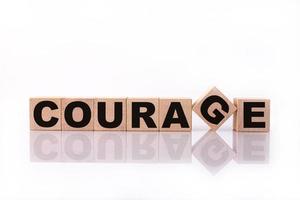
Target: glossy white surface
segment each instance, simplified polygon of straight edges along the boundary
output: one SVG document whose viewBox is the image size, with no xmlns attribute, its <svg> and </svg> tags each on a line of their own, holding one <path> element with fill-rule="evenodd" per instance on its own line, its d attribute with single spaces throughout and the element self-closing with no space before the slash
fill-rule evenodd
<svg viewBox="0 0 300 200">
<path fill-rule="evenodd" d="M 150 1 L 91 0 L 79 1 L 10 0 L 0 2 L 0 199 L 98 199 L 192 199 L 196 200 L 203 199 L 266 199 L 270 200 L 299 199 L 300 162 L 299 105 L 300 100 L 299 57 L 300 53 L 299 26 L 299 0 L 261 0 L 245 1 L 241 0 L 185 1 L 154 0 Z M 193 132 L 190 139 L 194 153 L 190 156 L 184 146 L 182 158 L 175 162 L 170 162 L 167 145 L 160 134 L 149 139 L 151 153 L 144 155 L 132 155 L 133 149 L 140 149 L 134 135 L 121 136 L 123 151 L 119 152 L 120 160 L 115 161 L 114 155 L 107 155 L 107 159 L 103 160 L 103 151 L 96 146 L 88 146 L 86 155 L 80 163 L 74 161 L 80 154 L 80 141 L 72 144 L 79 147 L 74 153 L 71 148 L 66 151 L 67 138 L 58 139 L 59 155 L 48 162 L 38 161 L 43 157 L 31 154 L 30 149 L 35 148 L 30 142 L 35 139 L 29 130 L 29 96 L 76 96 L 83 97 L 120 96 L 143 97 L 151 96 L 168 97 L 189 97 L 195 100 L 211 86 L 217 86 L 228 98 L 241 97 L 259 97 L 271 99 L 271 131 L 269 137 L 257 143 L 253 154 L 247 150 L 237 155 L 237 161 L 231 160 L 233 147 L 232 118 L 221 127 L 215 139 L 209 137 L 198 144 L 198 140 L 206 135 L 207 127 L 195 114 L 193 118 Z M 249 138 L 245 137 L 235 144 L 237 149 L 249 147 Z M 43 143 L 41 152 L 52 152 L 56 147 L 47 142 Z M 214 150 L 219 148 L 228 150 L 224 159 Z M 218 142 L 215 148 L 205 148 L 208 141 Z M 86 141 L 95 143 L 96 134 L 87 136 Z M 210 157 L 223 162 L 211 162 Z M 266 145 L 268 140 L 265 152 L 261 145 Z M 248 161 L 255 158 L 255 163 Z"/>
</svg>

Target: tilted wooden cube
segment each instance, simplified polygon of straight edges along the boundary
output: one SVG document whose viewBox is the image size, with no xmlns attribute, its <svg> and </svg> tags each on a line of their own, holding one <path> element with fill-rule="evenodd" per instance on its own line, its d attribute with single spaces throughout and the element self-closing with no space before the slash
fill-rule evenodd
<svg viewBox="0 0 300 200">
<path fill-rule="evenodd" d="M 197 100 L 193 105 L 193 110 L 199 117 L 203 119 L 206 124 L 213 130 L 217 130 L 236 110 L 236 108 L 225 95 L 220 92 L 216 87 L 214 87 L 210 90 L 204 95 Z"/>
</svg>

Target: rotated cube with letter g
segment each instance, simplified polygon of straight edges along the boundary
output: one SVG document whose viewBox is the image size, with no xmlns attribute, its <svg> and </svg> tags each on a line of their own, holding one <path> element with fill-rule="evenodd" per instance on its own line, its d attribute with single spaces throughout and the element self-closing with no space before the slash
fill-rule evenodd
<svg viewBox="0 0 300 200">
<path fill-rule="evenodd" d="M 223 94 L 215 87 L 212 88 L 212 89 L 208 91 L 205 95 L 199 98 L 193 105 L 193 110 L 198 116 L 204 120 L 212 130 L 217 130 L 232 114 L 236 111 L 236 107 L 231 103 L 227 97 Z"/>
</svg>

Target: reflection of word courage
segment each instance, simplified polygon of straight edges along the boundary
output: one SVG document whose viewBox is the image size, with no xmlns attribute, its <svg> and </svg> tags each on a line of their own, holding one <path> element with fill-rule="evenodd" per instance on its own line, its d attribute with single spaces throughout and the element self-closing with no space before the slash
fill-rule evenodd
<svg viewBox="0 0 300 200">
<path fill-rule="evenodd" d="M 159 133 L 114 132 L 72 131 L 65 132 L 57 131 L 47 131 L 42 134 L 37 131 L 32 131 L 30 137 L 31 161 L 38 162 L 92 162 L 123 163 L 191 163 L 194 157 L 197 164 L 198 161 L 207 169 L 214 174 L 219 171 L 233 160 L 240 164 L 263 164 L 268 162 L 269 154 L 269 134 L 253 133 L 239 133 L 233 132 L 232 148 L 215 132 L 208 132 L 192 145 L 191 134 L 184 132 L 179 132 L 171 134 Z"/>
<path fill-rule="evenodd" d="M 192 110 L 213 130 L 218 129 L 230 116 L 234 115 L 233 128 L 238 131 L 261 131 L 268 132 L 270 125 L 270 100 L 263 99 L 236 98 L 233 103 L 215 87 L 192 104 L 192 100 L 188 98 L 91 98 L 30 98 L 30 126 L 31 130 L 82 130 L 86 131 L 91 130 L 97 130 L 102 131 L 106 130 L 149 131 L 191 131 L 192 127 Z"/>
</svg>

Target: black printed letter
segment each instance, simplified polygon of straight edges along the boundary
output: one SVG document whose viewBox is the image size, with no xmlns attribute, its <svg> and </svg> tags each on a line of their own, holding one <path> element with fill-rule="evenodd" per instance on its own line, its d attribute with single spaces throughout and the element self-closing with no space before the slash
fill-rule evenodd
<svg viewBox="0 0 300 200">
<path fill-rule="evenodd" d="M 89 123 L 91 119 L 91 110 L 88 105 L 84 102 L 78 101 L 73 102 L 69 103 L 65 109 L 65 116 L 64 116 L 66 121 L 69 126 L 76 128 L 80 128 L 84 127 L 89 124 Z M 81 121 L 78 121 L 78 122 L 73 119 L 73 110 L 77 107 L 78 107 L 82 109 L 83 113 L 83 117 Z"/>
<path fill-rule="evenodd" d="M 122 105 L 123 107 L 122 102 L 115 102 L 114 105 L 114 119 L 112 122 L 108 122 L 106 119 L 106 107 L 105 102 L 98 102 L 98 121 L 101 126 L 105 128 L 115 128 L 119 126 L 121 124 L 122 120 Z"/>
<path fill-rule="evenodd" d="M 188 123 L 182 107 L 180 103 L 181 102 L 171 102 L 171 103 L 164 121 L 162 127 L 163 128 L 170 128 L 171 124 L 174 123 L 179 123 L 181 126 L 181 128 L 189 128 L 189 124 Z M 174 115 L 176 111 L 178 117 L 176 118 L 174 118 Z"/>
<path fill-rule="evenodd" d="M 252 117 L 264 117 L 264 112 L 254 112 L 253 113 L 252 108 L 265 108 L 265 102 L 244 102 L 244 128 L 265 128 L 266 125 L 265 122 L 252 122 Z"/>
<path fill-rule="evenodd" d="M 41 101 L 35 106 L 34 111 L 34 119 L 37 124 L 42 127 L 44 127 L 46 128 L 54 126 L 58 121 L 58 118 L 54 117 L 50 117 L 52 118 L 48 121 L 43 120 L 42 115 L 42 110 L 46 107 L 50 108 L 52 110 L 58 109 L 58 107 L 54 102 L 50 101 Z"/>
<path fill-rule="evenodd" d="M 155 128 L 157 127 L 155 123 L 151 117 L 150 116 L 154 114 L 155 110 L 155 106 L 152 103 L 148 102 L 133 102 L 132 105 L 132 127 L 135 128 L 139 128 L 140 126 L 140 118 L 143 118 L 148 128 Z M 141 107 L 145 107 L 147 111 L 143 113 L 139 112 Z"/>
<path fill-rule="evenodd" d="M 216 115 L 214 116 L 210 116 L 208 112 L 209 107 L 213 104 L 215 103 L 219 103 L 220 104 L 223 111 L 227 113 L 229 112 L 229 106 L 226 102 L 225 100 L 218 96 L 214 95 L 213 96 L 209 96 L 209 97 L 205 99 L 201 106 L 201 112 L 204 118 L 209 122 L 213 124 L 218 124 L 224 119 L 224 115 L 218 110 L 216 109 L 212 112 Z"/>
</svg>

